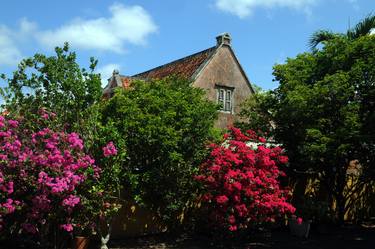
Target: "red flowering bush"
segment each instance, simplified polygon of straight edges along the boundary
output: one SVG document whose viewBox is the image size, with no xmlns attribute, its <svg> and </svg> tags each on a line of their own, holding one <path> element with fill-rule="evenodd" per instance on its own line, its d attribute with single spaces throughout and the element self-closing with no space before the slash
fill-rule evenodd
<svg viewBox="0 0 375 249">
<path fill-rule="evenodd" d="M 56 132 L 47 127 L 32 131 L 28 129 L 31 125 L 24 125 L 28 120 L 13 120 L 0 115 L 0 233 L 6 232 L 15 234 L 22 233 L 28 233 L 41 235 L 52 231 L 53 226 L 69 232 L 75 228 L 74 216 L 84 208 L 84 203 L 91 186 L 99 179 L 100 168 L 95 165 L 93 158 L 85 154 L 83 141 L 77 133 Z M 45 111 L 40 120 L 49 118 Z M 34 122 L 36 126 L 40 127 L 41 123 Z"/>
<path fill-rule="evenodd" d="M 208 159 L 201 165 L 199 174 L 195 176 L 195 179 L 203 184 L 205 192 L 201 200 L 209 212 L 209 218 L 213 225 L 233 231 L 246 228 L 252 225 L 268 222 L 274 222 L 276 218 L 280 217 L 286 214 L 291 214 L 295 212 L 295 208 L 287 202 L 290 192 L 289 190 L 281 188 L 278 178 L 285 175 L 277 166 L 288 162 L 288 158 L 283 154 L 283 150 L 277 146 L 266 146 L 265 139 L 257 136 L 254 131 L 247 131 L 246 135 L 236 128 L 232 128 L 229 133 L 224 136 L 225 142 L 219 145 L 215 144 L 211 145 L 212 149 Z"/>
</svg>

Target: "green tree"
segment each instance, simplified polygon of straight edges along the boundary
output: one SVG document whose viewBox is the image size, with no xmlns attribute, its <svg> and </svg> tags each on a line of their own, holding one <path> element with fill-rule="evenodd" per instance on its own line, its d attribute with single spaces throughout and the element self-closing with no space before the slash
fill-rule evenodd
<svg viewBox="0 0 375 249">
<path fill-rule="evenodd" d="M 375 27 L 375 15 L 370 14 L 362 20 L 354 27 L 347 30 L 346 34 L 339 33 L 335 33 L 327 30 L 320 30 L 315 32 L 310 38 L 309 42 L 309 46 L 313 49 L 314 49 L 320 44 L 328 41 L 333 39 L 337 37 L 341 37 L 352 40 L 355 39 L 359 38 L 360 36 L 369 35 Z"/>
<path fill-rule="evenodd" d="M 346 169 L 351 160 L 358 159 L 364 168 L 363 184 L 373 170 L 374 160 L 374 131 L 372 127 L 375 113 L 375 35 L 363 35 L 353 40 L 343 36 L 335 36 L 325 42 L 324 47 L 311 53 L 300 54 L 295 58 L 288 58 L 285 64 L 275 66 L 273 74 L 280 85 L 269 96 L 271 104 L 269 110 L 276 125 L 276 139 L 284 145 L 288 152 L 291 168 L 297 171 L 315 173 L 324 185 L 337 204 L 336 216 L 339 221 L 343 221 L 346 208 L 346 197 L 343 192 L 346 182 Z"/>
<path fill-rule="evenodd" d="M 240 116 L 241 117 L 240 121 L 236 122 L 235 127 L 237 127 L 244 131 L 249 130 L 253 130 L 264 136 L 269 138 L 273 136 L 274 130 L 274 123 L 272 119 L 272 114 L 269 108 L 270 104 L 269 101 L 273 99 L 269 97 L 271 91 L 258 91 L 254 94 L 250 95 L 242 105 L 241 107 Z"/>
<path fill-rule="evenodd" d="M 140 81 L 134 81 L 129 89 L 118 89 L 113 97 L 105 102 L 102 109 L 103 123 L 111 122 L 117 131 L 124 139 L 126 145 L 128 159 L 125 164 L 129 172 L 130 186 L 133 192 L 133 197 L 140 203 L 144 204 L 153 210 L 166 222 L 170 225 L 176 224 L 176 218 L 188 207 L 188 203 L 194 196 L 194 183 L 192 177 L 206 152 L 206 144 L 209 139 L 214 122 L 217 116 L 217 107 L 205 98 L 203 90 L 191 87 L 189 81 L 175 77 L 171 77 L 160 80 L 154 80 L 146 82 Z"/>
<path fill-rule="evenodd" d="M 102 100 L 102 92 L 100 75 L 94 72 L 97 62 L 94 58 L 90 59 L 89 69 L 81 68 L 76 61 L 76 53 L 69 51 L 69 46 L 66 42 L 62 48 L 55 47 L 55 55 L 49 56 L 38 54 L 21 61 L 17 69 L 10 78 L 2 77 L 9 85 L 0 91 L 5 101 L 2 108 L 8 112 L 10 116 L 28 120 L 25 129 L 39 131 L 41 123 L 32 120 L 46 119 L 49 128 L 71 132 L 78 132 L 85 142 L 85 152 L 94 157 L 96 162 L 101 168 L 101 179 L 95 183 L 90 191 L 91 195 L 85 205 L 90 218 L 100 214 L 110 216 L 119 209 L 117 205 L 119 201 L 118 194 L 119 190 L 122 186 L 122 180 L 125 169 L 123 165 L 123 160 L 126 155 L 124 139 L 112 127 L 112 122 L 101 123 L 100 109 Z M 109 141 L 113 141 L 118 151 L 116 157 L 104 158 L 102 149 Z M 103 202 L 112 204 L 103 211 Z M 102 195 L 96 195 L 98 191 Z"/>
<path fill-rule="evenodd" d="M 5 74 L 1 77 L 7 81 L 8 86 L 1 91 L 3 97 L 5 101 L 3 108 L 12 113 L 17 113 L 23 116 L 38 112 L 42 107 L 57 114 L 58 122 L 70 130 L 81 131 L 84 127 L 83 123 L 87 118 L 92 110 L 89 107 L 101 100 L 102 93 L 100 75 L 93 73 L 98 61 L 91 57 L 89 70 L 80 67 L 76 60 L 76 54 L 69 51 L 69 46 L 66 42 L 62 48 L 56 46 L 54 56 L 48 56 L 41 54 L 35 54 L 33 57 L 22 60 L 13 74 L 11 78 L 6 79 Z"/>
</svg>

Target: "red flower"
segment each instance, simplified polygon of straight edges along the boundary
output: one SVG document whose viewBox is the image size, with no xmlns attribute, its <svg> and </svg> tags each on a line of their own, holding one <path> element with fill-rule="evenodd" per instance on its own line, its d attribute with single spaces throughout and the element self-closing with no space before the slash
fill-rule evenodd
<svg viewBox="0 0 375 249">
<path fill-rule="evenodd" d="M 285 156 L 280 155 L 278 158 L 278 160 L 281 164 L 285 164 L 288 163 L 288 158 L 289 157 Z"/>
<path fill-rule="evenodd" d="M 300 217 L 298 217 L 296 221 L 298 225 L 302 224 L 303 223 L 303 219 Z"/>
<path fill-rule="evenodd" d="M 233 232 L 257 224 L 268 222 L 275 222 L 275 218 L 294 213 L 295 209 L 292 205 L 287 202 L 290 191 L 287 189 L 282 189 L 279 183 L 279 177 L 286 174 L 278 169 L 278 165 L 286 163 L 288 159 L 284 154 L 281 147 L 269 148 L 264 144 L 255 148 L 248 146 L 248 142 L 266 142 L 264 138 L 257 136 L 255 132 L 248 130 L 246 135 L 236 128 L 231 128 L 230 133 L 225 136 L 226 141 L 225 145 L 221 144 L 214 144 L 210 146 L 211 152 L 208 158 L 200 167 L 199 174 L 194 178 L 202 184 L 205 190 L 202 200 L 210 211 L 209 218 L 213 226 L 218 226 L 227 228 Z"/>
<path fill-rule="evenodd" d="M 260 137 L 258 138 L 259 142 L 264 143 L 266 143 L 266 139 L 262 137 Z"/>
<path fill-rule="evenodd" d="M 235 189 L 240 190 L 242 189 L 242 187 L 241 183 L 237 182 L 235 182 L 232 184 Z"/>
<path fill-rule="evenodd" d="M 234 215 L 230 215 L 228 218 L 228 222 L 231 224 L 233 224 L 237 221 L 236 220 Z"/>
<path fill-rule="evenodd" d="M 227 196 L 223 195 L 219 196 L 216 197 L 216 202 L 219 204 L 225 204 L 229 200 Z"/>
</svg>

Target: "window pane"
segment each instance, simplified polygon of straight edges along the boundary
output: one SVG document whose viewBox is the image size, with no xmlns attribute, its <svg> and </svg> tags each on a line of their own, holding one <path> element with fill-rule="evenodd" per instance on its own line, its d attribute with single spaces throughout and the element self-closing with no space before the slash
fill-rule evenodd
<svg viewBox="0 0 375 249">
<path fill-rule="evenodd" d="M 224 109 L 224 103 L 225 99 L 224 101 L 225 95 L 224 97 L 225 93 L 223 89 L 219 89 L 218 96 L 218 103 L 221 107 L 221 109 Z"/>
<path fill-rule="evenodd" d="M 225 104 L 225 111 L 231 111 L 231 107 L 230 102 L 226 101 Z"/>
<path fill-rule="evenodd" d="M 231 94 L 232 96 L 232 92 L 231 90 L 227 90 L 226 92 L 225 107 L 225 111 L 231 111 L 232 109 L 232 99 Z"/>
<path fill-rule="evenodd" d="M 232 91 L 228 90 L 226 96 L 226 100 L 230 102 L 231 100 L 231 92 Z"/>
</svg>

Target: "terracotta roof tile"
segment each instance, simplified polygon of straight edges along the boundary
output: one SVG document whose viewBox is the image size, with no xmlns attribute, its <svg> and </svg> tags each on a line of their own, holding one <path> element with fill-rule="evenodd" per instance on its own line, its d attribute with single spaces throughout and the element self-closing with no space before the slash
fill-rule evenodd
<svg viewBox="0 0 375 249">
<path fill-rule="evenodd" d="M 211 55 L 216 51 L 216 47 L 212 47 L 202 51 L 180 59 L 171 62 L 152 69 L 132 76 L 132 77 L 136 78 L 145 79 L 160 79 L 173 74 L 183 77 L 187 78 L 191 78 L 194 74 L 201 66 L 205 61 L 209 59 Z"/>
</svg>

